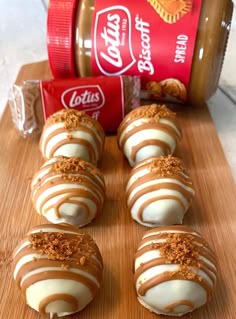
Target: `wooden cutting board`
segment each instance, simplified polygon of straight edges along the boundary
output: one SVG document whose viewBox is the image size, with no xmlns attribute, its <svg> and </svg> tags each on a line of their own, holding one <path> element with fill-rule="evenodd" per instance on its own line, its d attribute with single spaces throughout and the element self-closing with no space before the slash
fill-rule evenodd
<svg viewBox="0 0 236 319">
<path fill-rule="evenodd" d="M 236 191 L 234 183 L 207 106 L 196 108 L 185 108 L 177 110 L 183 133 L 183 138 L 175 154 L 182 157 L 188 168 L 196 189 L 196 197 L 192 207 L 185 217 L 184 223 L 193 227 L 200 232 L 216 252 L 219 264 L 219 278 L 216 292 L 210 304 L 183 317 L 194 319 L 230 319 L 236 318 L 236 213 Z M 132 220 L 126 207 L 124 190 L 130 168 L 117 147 L 115 135 L 107 137 L 103 159 L 99 167 L 104 172 L 107 187 L 106 200 L 103 211 L 99 218 L 89 226 L 82 228 L 94 237 L 103 255 L 105 268 L 103 285 L 101 290 L 93 302 L 78 315 L 71 316 L 71 318 L 90 319 L 151 319 L 164 317 L 152 314 L 138 303 L 135 293 L 132 274 L 133 258 L 137 245 L 147 228 L 137 224 Z M 43 162 L 38 149 L 38 138 L 24 139 L 18 136 L 12 124 L 9 108 L 7 108 L 0 123 L 0 270 L 0 319 L 23 319 L 44 318 L 26 306 L 20 293 L 12 280 L 11 268 L 11 255 L 14 248 L 31 226 L 47 222 L 34 212 L 30 198 L 30 181 L 32 176 L 39 168 Z M 51 77 L 47 61 L 23 66 L 20 71 L 16 83 L 29 79 L 46 79 Z"/>
</svg>

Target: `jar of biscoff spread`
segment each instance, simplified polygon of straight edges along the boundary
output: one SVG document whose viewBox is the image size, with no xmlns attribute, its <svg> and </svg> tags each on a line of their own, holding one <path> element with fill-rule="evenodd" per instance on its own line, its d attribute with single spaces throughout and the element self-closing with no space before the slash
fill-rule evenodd
<svg viewBox="0 0 236 319">
<path fill-rule="evenodd" d="M 209 99 L 217 89 L 229 32 L 233 8 L 232 0 L 177 0 L 111 0 L 107 1 L 103 0 L 50 0 L 48 11 L 48 53 L 50 65 L 54 77 L 64 77 L 104 75 L 108 76 L 119 75 L 140 75 L 142 84 L 141 93 L 142 98 L 180 102 L 195 104 L 200 104 Z"/>
</svg>

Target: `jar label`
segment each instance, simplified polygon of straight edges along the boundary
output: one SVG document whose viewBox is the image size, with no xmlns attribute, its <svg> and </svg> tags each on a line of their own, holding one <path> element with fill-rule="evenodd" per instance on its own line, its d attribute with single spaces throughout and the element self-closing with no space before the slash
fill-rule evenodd
<svg viewBox="0 0 236 319">
<path fill-rule="evenodd" d="M 125 74 L 134 75 L 140 75 L 142 82 L 142 90 L 146 92 L 144 97 L 153 97 L 163 99 L 170 96 L 179 101 L 185 101 L 187 97 L 187 88 L 189 84 L 191 72 L 191 68 L 200 13 L 202 0 L 145 0 L 141 1 L 125 0 L 109 0 L 109 7 L 107 1 L 103 0 L 96 0 L 92 26 L 92 71 L 94 75 L 103 74 L 108 76 Z"/>
<path fill-rule="evenodd" d="M 125 103 L 122 77 L 117 76 L 115 77 L 94 77 L 70 79 L 64 79 L 48 81 L 42 81 L 40 86 L 41 90 L 42 101 L 45 120 L 51 115 L 61 109 L 75 109 L 83 111 L 100 122 L 106 132 L 115 132 L 124 116 L 124 109 Z"/>
</svg>

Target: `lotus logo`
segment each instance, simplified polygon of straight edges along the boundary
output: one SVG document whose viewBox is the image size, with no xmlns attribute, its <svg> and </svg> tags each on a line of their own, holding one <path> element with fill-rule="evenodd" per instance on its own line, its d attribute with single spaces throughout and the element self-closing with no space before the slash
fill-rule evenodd
<svg viewBox="0 0 236 319">
<path fill-rule="evenodd" d="M 135 62 L 135 59 L 132 51 L 131 40 L 131 15 L 127 8 L 123 6 L 113 6 L 97 12 L 95 20 L 94 39 L 94 52 L 97 65 L 100 71 L 105 75 L 120 75 L 127 71 Z"/>
<path fill-rule="evenodd" d="M 105 98 L 102 90 L 99 85 L 89 85 L 87 86 L 80 86 L 71 88 L 67 90 L 62 94 L 61 99 L 63 105 L 66 109 L 69 108 L 79 108 L 79 110 L 89 111 L 96 110 L 100 108 L 104 105 L 105 101 Z"/>
</svg>

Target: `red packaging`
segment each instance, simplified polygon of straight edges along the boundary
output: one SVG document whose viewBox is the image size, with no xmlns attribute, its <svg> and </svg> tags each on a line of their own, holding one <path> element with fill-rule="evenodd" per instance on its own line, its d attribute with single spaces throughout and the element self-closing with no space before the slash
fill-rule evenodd
<svg viewBox="0 0 236 319">
<path fill-rule="evenodd" d="M 139 77 L 123 76 L 116 76 L 110 77 L 101 76 L 97 77 L 78 78 L 68 79 L 59 79 L 47 81 L 25 81 L 22 86 L 18 86 L 14 85 L 11 89 L 10 96 L 10 102 L 14 123 L 21 135 L 26 136 L 31 134 L 36 131 L 40 133 L 47 118 L 54 113 L 64 108 L 76 109 L 85 112 L 92 117 L 99 121 L 107 133 L 117 132 L 116 131 L 125 114 L 140 104 L 139 94 L 140 92 L 140 81 Z"/>
</svg>

